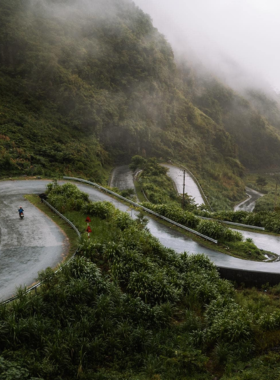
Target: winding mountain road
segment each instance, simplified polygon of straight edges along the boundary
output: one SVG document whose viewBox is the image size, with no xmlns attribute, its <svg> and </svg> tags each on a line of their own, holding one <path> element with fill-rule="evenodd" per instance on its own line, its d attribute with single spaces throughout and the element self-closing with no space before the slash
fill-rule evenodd
<svg viewBox="0 0 280 380">
<path fill-rule="evenodd" d="M 122 165 L 124 166 L 119 166 L 113 169 L 111 176 L 110 183 L 110 187 L 115 187 L 119 189 L 119 190 L 123 190 L 134 189 L 133 173 L 132 172 L 128 165 Z"/>
<path fill-rule="evenodd" d="M 254 190 L 247 187 L 246 188 L 246 192 L 248 196 L 248 199 L 240 203 L 234 207 L 234 211 L 246 211 L 251 212 L 254 210 L 256 202 L 256 200 L 263 196 L 264 195 Z"/>
<path fill-rule="evenodd" d="M 52 220 L 45 215 L 34 206 L 24 199 L 24 194 L 45 192 L 46 181 L 9 181 L 7 182 L 0 182 L 0 302 L 15 294 L 16 287 L 23 286 L 29 286 L 35 281 L 38 276 L 38 272 L 48 267 L 54 267 L 62 261 L 63 255 L 67 253 L 69 244 L 68 239 L 65 235 Z M 25 211 L 25 216 L 22 221 L 19 217 L 17 211 L 21 205 Z"/>
<path fill-rule="evenodd" d="M 266 263 L 239 259 L 216 251 L 205 247 L 201 244 L 184 235 L 184 234 L 149 217 L 148 217 L 148 227 L 151 233 L 165 246 L 174 250 L 179 253 L 181 253 L 185 251 L 193 254 L 204 253 L 219 267 L 226 267 L 238 269 L 247 270 L 276 273 L 280 273 L 280 262 Z M 91 186 L 78 183 L 75 184 L 79 187 L 79 189 L 89 194 L 90 201 L 110 201 L 116 207 L 123 211 L 129 212 L 133 218 L 136 218 L 138 213 L 122 203 L 106 194 L 100 192 Z M 255 232 L 244 231 L 246 239 L 248 237 L 252 238 L 260 244 L 261 241 L 265 246 L 270 241 L 271 246 L 275 246 L 280 255 L 280 248 L 278 248 L 280 241 L 280 236 L 275 236 L 259 234 Z"/>
<path fill-rule="evenodd" d="M 280 256 L 280 236 L 267 235 L 249 231 L 241 231 L 244 239 L 251 238 L 256 246 L 260 249 L 272 252 Z M 196 203 L 199 204 L 205 203 L 199 188 L 190 175 L 186 173 L 186 193 L 194 198 Z M 242 210 L 251 212 L 254 209 L 256 200 L 264 194 L 262 194 L 249 188 L 245 188 L 250 198 L 235 207 L 235 211 Z M 175 184 L 179 193 L 183 193 L 183 170 L 168 164 L 163 164 L 163 166 L 169 169 L 168 174 Z M 122 167 L 117 171 L 120 176 L 118 181 L 123 184 L 133 180 L 132 173 L 128 165 Z M 200 249 L 196 244 L 192 245 L 189 241 L 185 250 L 192 253 L 199 253 Z M 160 229 L 153 231 L 149 227 L 154 236 L 161 237 L 161 243 L 167 246 L 165 239 L 162 235 Z M 219 259 L 219 261 L 215 255 L 215 260 L 213 260 L 217 266 L 224 266 L 224 259 Z M 247 270 L 249 268 L 248 264 L 244 266 L 244 260 L 242 260 L 242 265 L 233 266 L 236 268 Z M 182 252 L 183 243 L 179 243 L 180 248 L 178 252 Z M 112 182 L 113 186 L 118 188 L 118 182 Z M 211 251 L 211 255 L 208 251 L 209 257 L 213 258 L 213 251 Z M 207 253 L 204 247 L 203 253 Z M 171 247 L 176 250 L 175 246 Z M 259 268 L 255 270 L 261 270 Z"/>
<path fill-rule="evenodd" d="M 67 246 L 67 240 L 56 225 L 48 218 L 28 202 L 23 199 L 23 194 L 37 194 L 44 191 L 48 181 L 40 180 L 26 180 L 24 181 L 14 181 L 0 182 L 1 229 L 0 256 L 0 300 L 4 300 L 14 293 L 17 286 L 22 285 L 30 285 L 35 281 L 38 271 L 42 270 L 49 266 L 53 267 L 62 260 L 62 256 Z M 242 260 L 216 251 L 208 248 L 186 236 L 182 233 L 153 219 L 148 217 L 148 227 L 151 233 L 165 246 L 174 250 L 178 253 L 187 252 L 195 254 L 202 253 L 208 256 L 217 267 L 243 270 L 244 271 L 280 274 L 280 262 L 267 263 Z M 133 218 L 137 218 L 137 212 L 115 199 L 88 185 L 76 183 L 79 189 L 89 194 L 90 201 L 109 201 L 116 207 L 131 214 Z M 253 232 L 246 232 L 246 237 L 252 237 L 256 244 L 256 238 L 269 250 L 280 253 L 280 237 L 260 234 Z M 25 208 L 25 220 L 19 220 L 17 213 L 18 206 Z"/>
<path fill-rule="evenodd" d="M 133 174 L 131 170 L 128 165 L 124 165 L 115 168 L 112 173 L 110 181 L 110 186 L 118 188 L 120 190 L 134 189 Z M 203 204 L 204 201 L 199 188 L 195 182 L 192 178 L 189 173 L 185 172 L 185 193 L 194 198 L 195 203 L 199 205 Z M 183 195 L 183 170 L 179 168 L 172 165 L 166 164 L 161 164 L 169 170 L 167 174 L 173 181 L 178 193 Z"/>
<path fill-rule="evenodd" d="M 198 205 L 204 204 L 205 203 L 199 188 L 191 176 L 186 170 L 185 172 L 185 193 L 194 198 L 195 203 Z M 165 167 L 168 169 L 167 175 L 173 180 L 179 194 L 183 194 L 183 176 L 184 171 L 181 169 L 172 165 L 166 164 L 161 165 Z"/>
</svg>

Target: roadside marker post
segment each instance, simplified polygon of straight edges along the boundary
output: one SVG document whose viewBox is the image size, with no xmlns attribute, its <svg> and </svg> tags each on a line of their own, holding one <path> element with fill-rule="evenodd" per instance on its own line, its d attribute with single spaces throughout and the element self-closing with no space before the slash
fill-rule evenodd
<svg viewBox="0 0 280 380">
<path fill-rule="evenodd" d="M 87 233 L 88 231 L 88 238 L 90 238 L 90 233 L 92 233 L 92 231 L 89 225 L 88 226 L 86 230 Z"/>
</svg>

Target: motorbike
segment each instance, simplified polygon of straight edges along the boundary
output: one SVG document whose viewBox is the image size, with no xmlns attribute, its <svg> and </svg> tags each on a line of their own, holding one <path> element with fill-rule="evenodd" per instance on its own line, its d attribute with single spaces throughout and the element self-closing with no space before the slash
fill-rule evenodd
<svg viewBox="0 0 280 380">
<path fill-rule="evenodd" d="M 25 213 L 21 212 L 19 214 L 20 219 L 23 219 L 24 218 L 24 214 Z"/>
</svg>

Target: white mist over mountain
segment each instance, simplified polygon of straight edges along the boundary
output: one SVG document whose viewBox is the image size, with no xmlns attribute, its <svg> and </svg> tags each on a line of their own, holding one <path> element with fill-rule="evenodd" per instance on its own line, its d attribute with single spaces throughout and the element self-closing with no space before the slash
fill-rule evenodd
<svg viewBox="0 0 280 380">
<path fill-rule="evenodd" d="M 177 57 L 184 56 L 199 59 L 203 64 L 221 77 L 230 85 L 234 87 L 261 86 L 280 90 L 280 1 L 275 0 L 174 0 L 135 0 L 136 4 L 145 12 L 149 14 L 158 30 L 163 33 L 171 44 Z"/>
</svg>

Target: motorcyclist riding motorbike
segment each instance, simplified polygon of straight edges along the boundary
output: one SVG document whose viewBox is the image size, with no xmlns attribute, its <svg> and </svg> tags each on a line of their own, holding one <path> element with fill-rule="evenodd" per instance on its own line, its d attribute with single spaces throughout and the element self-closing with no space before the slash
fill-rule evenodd
<svg viewBox="0 0 280 380">
<path fill-rule="evenodd" d="M 20 206 L 19 210 L 18 208 L 19 216 L 21 218 L 25 217 L 24 216 L 24 212 L 23 214 L 24 211 L 22 207 Z"/>
</svg>

